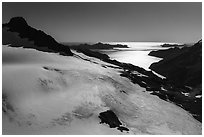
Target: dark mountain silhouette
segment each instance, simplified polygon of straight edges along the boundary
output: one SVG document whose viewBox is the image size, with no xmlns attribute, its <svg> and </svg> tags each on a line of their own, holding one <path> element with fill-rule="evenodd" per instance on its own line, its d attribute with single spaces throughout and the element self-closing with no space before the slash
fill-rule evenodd
<svg viewBox="0 0 204 137">
<path fill-rule="evenodd" d="M 193 116 L 200 121 L 202 121 L 202 97 L 200 98 L 196 98 L 197 95 L 202 95 L 202 40 L 200 40 L 192 46 L 190 47 L 184 47 L 180 49 L 178 48 L 173 48 L 165 50 L 152 51 L 149 55 L 163 58 L 164 59 L 160 61 L 151 65 L 150 68 L 151 69 L 160 74 L 166 77 L 171 84 L 172 82 L 172 85 L 176 86 L 179 91 L 186 93 L 189 93 L 187 97 L 182 99 L 179 93 L 175 96 L 170 96 L 173 97 L 174 102 L 181 104 L 183 108 L 187 110 L 193 114 L 197 114 Z M 177 92 L 172 92 L 170 89 L 171 93 L 175 93 Z M 166 94 L 168 94 L 167 91 Z"/>
<path fill-rule="evenodd" d="M 164 50 L 151 51 L 148 55 L 157 57 L 162 58 L 173 58 L 174 56 L 178 56 L 178 54 L 181 54 L 180 49 L 178 47 L 175 47 L 171 48 Z M 186 50 L 186 47 L 184 47 L 183 50 Z"/>
<path fill-rule="evenodd" d="M 73 46 L 70 48 L 77 49 L 99 49 L 97 50 L 102 49 L 106 49 L 121 48 L 130 48 L 126 45 L 116 44 L 115 45 L 107 44 L 99 42 L 95 44 L 90 45 L 92 44 L 88 44 L 84 43 L 86 44 L 81 44 L 74 46 Z"/>
<path fill-rule="evenodd" d="M 69 47 L 58 43 L 56 40 L 42 31 L 37 29 L 33 28 L 27 24 L 26 20 L 22 17 L 14 17 L 8 22 L 10 23 L 3 24 L 3 44 L 10 44 L 10 46 L 16 47 L 31 48 L 36 49 L 42 51 L 49 52 L 60 53 L 61 55 L 65 55 L 69 56 L 74 54 L 70 51 Z M 28 44 L 24 44 L 17 41 L 22 41 L 22 39 L 29 41 L 26 43 Z M 15 40 L 11 39 L 14 38 L 15 38 Z M 29 42 L 31 43 L 29 45 L 28 42 Z"/>
<path fill-rule="evenodd" d="M 183 44 L 185 45 L 179 44 L 170 44 L 166 43 L 160 46 L 163 47 L 182 47 L 187 45 Z"/>
<path fill-rule="evenodd" d="M 185 47 L 180 49 L 178 48 L 174 48 L 166 50 L 152 51 L 149 55 L 155 56 L 164 58 L 160 61 L 151 65 L 150 68 L 151 69 L 166 77 L 174 83 L 175 85 L 180 86 L 185 86 L 196 87 L 200 85 L 201 85 L 202 77 L 202 41 L 200 41 L 190 47 Z"/>
</svg>

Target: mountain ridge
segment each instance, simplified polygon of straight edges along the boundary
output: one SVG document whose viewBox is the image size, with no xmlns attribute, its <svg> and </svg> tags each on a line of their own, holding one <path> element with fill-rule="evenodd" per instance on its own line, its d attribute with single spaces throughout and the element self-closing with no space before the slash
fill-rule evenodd
<svg viewBox="0 0 204 137">
<path fill-rule="evenodd" d="M 3 44 L 12 44 L 9 46 L 18 47 L 29 48 L 33 48 L 41 51 L 52 52 L 57 53 L 55 52 L 62 54 L 60 55 L 72 56 L 73 54 L 69 48 L 68 46 L 63 45 L 59 43 L 52 37 L 44 32 L 40 30 L 38 30 L 28 25 L 28 24 L 24 18 L 22 17 L 12 17 L 9 22 L 2 25 L 3 29 L 3 36 L 7 32 L 13 32 L 13 33 L 17 32 L 19 37 L 23 39 L 23 38 L 27 38 L 28 40 L 29 41 L 34 42 L 34 43 L 28 46 L 29 45 L 17 45 L 14 43 L 12 43 L 12 40 L 8 39 L 6 40 L 8 41 L 4 41 L 4 37 L 3 40 Z M 10 35 L 12 33 L 7 33 L 7 35 Z"/>
<path fill-rule="evenodd" d="M 154 51 L 150 52 L 149 55 L 164 58 L 161 61 L 151 64 L 150 69 L 151 69 L 160 74 L 163 75 L 174 82 L 174 84 L 178 85 L 179 86 L 186 86 L 184 85 L 195 87 L 201 83 L 202 76 L 199 74 L 202 74 L 202 41 L 199 41 L 192 46 L 190 47 L 184 47 L 180 49 L 176 47 L 177 48 L 171 48 L 166 50 L 162 50 Z"/>
</svg>

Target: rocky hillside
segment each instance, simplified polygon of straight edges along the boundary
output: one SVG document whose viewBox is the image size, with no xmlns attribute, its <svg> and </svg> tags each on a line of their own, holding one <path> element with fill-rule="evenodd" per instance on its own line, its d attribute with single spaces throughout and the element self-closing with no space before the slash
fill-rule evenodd
<svg viewBox="0 0 204 137">
<path fill-rule="evenodd" d="M 150 68 L 151 69 L 166 77 L 178 86 L 184 86 L 197 87 L 201 85 L 202 79 L 202 42 L 200 39 L 200 41 L 194 44 L 193 46 L 189 47 L 185 47 L 180 49 L 178 48 L 173 48 L 166 50 L 154 51 L 149 54 L 150 55 L 163 58 L 164 59 L 160 61 L 151 65 Z"/>
<path fill-rule="evenodd" d="M 68 46 L 67 46 L 60 44 L 53 38 L 49 35 L 40 30 L 35 29 L 28 25 L 25 19 L 21 17 L 14 17 L 8 22 L 10 23 L 3 24 L 2 34 L 3 40 L 3 44 L 10 44 L 10 46 L 15 47 L 32 48 L 36 49 L 40 51 L 50 52 L 59 53 L 62 55 L 64 55 L 68 56 L 73 55 Z M 26 40 L 31 41 L 25 43 Z"/>
</svg>

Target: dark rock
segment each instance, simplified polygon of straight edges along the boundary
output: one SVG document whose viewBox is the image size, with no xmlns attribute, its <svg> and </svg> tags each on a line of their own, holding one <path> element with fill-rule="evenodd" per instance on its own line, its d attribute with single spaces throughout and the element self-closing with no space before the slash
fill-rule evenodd
<svg viewBox="0 0 204 137">
<path fill-rule="evenodd" d="M 175 48 L 171 48 L 164 50 L 151 51 L 148 55 L 157 57 L 162 58 L 174 58 L 172 57 L 176 56 L 180 53 L 180 49 L 177 47 L 173 47 Z M 186 49 L 185 47 L 184 49 Z"/>
<path fill-rule="evenodd" d="M 127 92 L 123 90 L 120 90 L 121 93 L 123 93 L 127 94 Z"/>
<path fill-rule="evenodd" d="M 91 51 L 88 49 L 83 48 L 81 49 L 77 49 L 77 51 L 82 53 L 88 56 L 98 58 L 102 60 L 108 60 L 109 58 L 109 56 L 108 55 L 93 51 Z"/>
<path fill-rule="evenodd" d="M 182 47 L 186 45 L 184 44 L 185 45 L 174 44 L 170 44 L 164 43 L 166 44 L 161 45 L 161 47 Z"/>
<path fill-rule="evenodd" d="M 26 21 L 23 17 L 13 17 L 15 18 L 11 18 L 8 24 L 10 26 L 12 26 L 12 28 L 16 28 L 14 29 L 21 31 L 19 30 L 24 29 L 28 27 L 28 25 Z"/>
<path fill-rule="evenodd" d="M 150 55 L 155 54 L 153 55 L 158 54 L 155 56 L 163 56 L 163 60 L 160 61 L 151 65 L 150 68 L 151 69 L 160 74 L 166 77 L 173 82 L 176 86 L 180 86 L 181 87 L 186 85 L 192 87 L 196 87 L 196 86 L 201 84 L 202 80 L 202 42 L 198 42 L 192 46 L 179 49 L 177 48 L 159 51 L 150 53 Z"/>
<path fill-rule="evenodd" d="M 95 44 L 90 45 L 92 44 L 88 44 L 84 43 L 86 44 L 81 44 L 73 46 L 70 46 L 70 48 L 75 49 L 86 49 L 93 50 L 96 49 L 94 50 L 98 49 L 99 50 L 106 49 L 121 48 L 128 48 L 128 46 L 126 45 L 117 44 L 115 45 L 102 43 L 100 42 L 99 42 Z"/>
<path fill-rule="evenodd" d="M 101 118 L 101 122 L 99 123 L 105 123 L 109 125 L 111 129 L 112 128 L 118 127 L 123 124 L 119 121 L 119 120 L 115 114 L 112 110 L 108 110 L 104 112 L 101 112 L 99 115 L 100 120 Z"/>
<path fill-rule="evenodd" d="M 129 131 L 129 129 L 125 127 L 121 126 L 116 129 L 120 130 L 122 133 L 124 129 L 124 131 Z"/>
<path fill-rule="evenodd" d="M 108 111 L 102 112 L 99 114 L 99 119 L 100 117 L 101 121 L 100 123 L 105 123 L 109 125 L 111 129 L 112 128 L 115 128 L 118 127 L 116 128 L 122 132 L 123 130 L 128 131 L 129 131 L 129 129 L 125 127 L 121 126 L 122 124 L 119 120 L 115 113 L 111 110 L 106 110 Z"/>
<path fill-rule="evenodd" d="M 9 46 L 14 46 L 26 48 L 31 48 L 36 49 L 41 51 L 50 52 L 59 53 L 62 55 L 70 56 L 74 54 L 70 51 L 69 47 L 58 43 L 56 40 L 49 35 L 40 30 L 38 30 L 29 26 L 23 17 L 14 17 L 8 22 L 10 23 L 3 24 L 3 28 L 4 30 L 2 36 L 3 34 L 3 44 L 12 44 Z M 6 31 L 11 32 L 17 32 L 21 40 L 27 38 L 29 42 L 30 41 L 34 42 L 34 44 L 30 44 L 30 45 L 25 44 L 21 45 L 21 43 L 16 44 L 14 40 L 13 42 L 13 39 L 4 38 L 9 36 L 10 33 L 6 33 Z"/>
<path fill-rule="evenodd" d="M 10 103 L 8 99 L 8 96 L 4 93 L 2 93 L 2 110 L 4 113 L 8 113 L 6 112 L 10 111 L 14 112 L 15 111 L 13 107 Z"/>
</svg>

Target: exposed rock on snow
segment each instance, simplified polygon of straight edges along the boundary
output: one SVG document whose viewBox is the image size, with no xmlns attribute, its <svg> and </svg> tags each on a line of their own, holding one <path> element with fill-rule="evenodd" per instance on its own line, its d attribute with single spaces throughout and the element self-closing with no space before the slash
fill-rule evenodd
<svg viewBox="0 0 204 137">
<path fill-rule="evenodd" d="M 14 48 L 3 46 L 3 62 L 2 73 L 3 77 L 2 81 L 3 89 L 3 107 L 2 128 L 3 134 L 201 134 L 201 123 L 194 119 L 189 113 L 175 105 L 162 100 L 157 97 L 145 92 L 145 89 L 136 84 L 133 84 L 128 78 L 121 77 L 117 69 L 110 67 L 104 68 L 103 66 L 115 66 L 97 59 L 88 57 L 85 55 L 81 58 L 82 53 L 74 53 L 79 56 L 62 56 L 52 53 L 46 53 L 32 49 L 26 49 Z M 111 128 L 106 124 L 100 124 L 99 116 L 108 110 L 111 110 L 119 120 L 119 129 Z M 128 132 L 120 132 L 119 130 L 128 130 Z M 16 59 L 11 61 L 7 57 Z M 25 55 L 28 58 L 24 59 Z"/>
<path fill-rule="evenodd" d="M 101 118 L 101 122 L 99 123 L 105 123 L 109 125 L 111 129 L 112 128 L 116 128 L 117 126 L 117 129 L 121 131 L 122 133 L 124 129 L 124 131 L 129 131 L 129 129 L 125 127 L 121 126 L 122 124 L 117 117 L 113 111 L 109 110 L 108 110 L 104 112 L 101 112 L 99 115 L 100 120 Z"/>
</svg>

